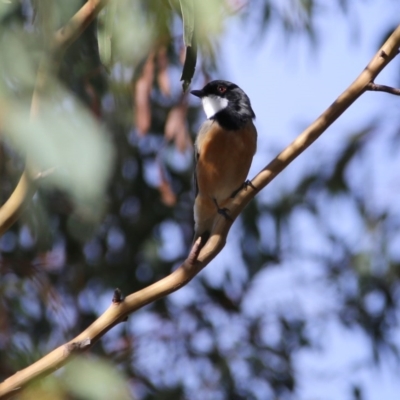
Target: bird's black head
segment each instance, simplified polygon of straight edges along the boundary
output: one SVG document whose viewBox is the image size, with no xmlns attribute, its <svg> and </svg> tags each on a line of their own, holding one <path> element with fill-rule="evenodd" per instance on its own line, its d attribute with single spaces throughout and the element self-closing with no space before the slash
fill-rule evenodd
<svg viewBox="0 0 400 400">
<path fill-rule="evenodd" d="M 202 100 L 204 110 L 208 119 L 216 119 L 220 125 L 227 129 L 234 130 L 238 129 L 247 123 L 249 119 L 256 118 L 251 106 L 250 100 L 243 90 L 235 84 L 228 81 L 220 80 L 216 80 L 208 83 L 203 89 L 190 91 L 192 94 L 198 97 Z"/>
</svg>

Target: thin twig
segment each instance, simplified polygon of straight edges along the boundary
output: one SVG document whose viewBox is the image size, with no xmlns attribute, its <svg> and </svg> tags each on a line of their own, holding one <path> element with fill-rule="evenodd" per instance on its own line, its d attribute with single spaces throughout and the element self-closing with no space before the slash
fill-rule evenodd
<svg viewBox="0 0 400 400">
<path fill-rule="evenodd" d="M 376 84 L 374 82 L 370 82 L 367 86 L 367 90 L 372 91 L 379 91 L 389 93 L 395 95 L 400 96 L 400 89 L 384 85 Z"/>
<path fill-rule="evenodd" d="M 0 236 L 2 236 L 18 219 L 36 191 L 36 186 L 33 181 L 30 177 L 26 168 L 13 192 L 9 198 L 3 205 L 0 209 Z"/>
<path fill-rule="evenodd" d="M 195 242 L 188 257 L 182 265 L 168 276 L 153 284 L 139 291 L 128 296 L 122 302 L 112 302 L 108 309 L 84 331 L 71 341 L 57 348 L 33 364 L 20 371 L 0 384 L 0 399 L 4 398 L 18 388 L 24 387 L 36 378 L 48 375 L 56 369 L 68 362 L 72 353 L 64 350 L 79 343 L 84 343 L 84 350 L 88 349 L 112 327 L 125 320 L 127 316 L 140 308 L 173 292 L 186 284 L 214 258 L 225 245 L 226 238 L 232 223 L 221 216 L 217 221 L 210 237 L 202 248 L 200 239 Z M 260 190 L 269 183 L 300 154 L 307 148 L 360 96 L 366 91 L 369 84 L 395 56 L 400 45 L 400 25 L 388 39 L 381 49 L 359 76 L 337 99 L 328 109 L 271 162 L 252 180 L 252 184 Z M 243 190 L 227 204 L 231 216 L 236 217 L 257 192 L 252 190 Z M 385 53 L 385 57 L 380 56 Z"/>
<path fill-rule="evenodd" d="M 39 172 L 35 175 L 33 179 L 38 180 L 45 178 L 51 175 L 56 171 L 57 167 L 51 167 L 53 168 L 49 168 L 43 171 Z"/>
</svg>

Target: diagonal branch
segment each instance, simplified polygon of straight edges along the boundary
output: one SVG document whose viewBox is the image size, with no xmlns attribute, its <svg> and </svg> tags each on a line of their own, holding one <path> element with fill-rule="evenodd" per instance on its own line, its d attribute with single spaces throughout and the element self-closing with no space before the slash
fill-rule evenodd
<svg viewBox="0 0 400 400">
<path fill-rule="evenodd" d="M 260 190 L 270 183 L 273 179 L 297 157 L 304 151 L 358 99 L 368 88 L 370 84 L 389 63 L 399 54 L 400 40 L 400 25 L 399 25 L 353 83 L 308 127 L 288 146 L 276 157 L 258 174 L 252 179 L 252 184 Z M 236 217 L 256 194 L 256 192 L 250 190 L 240 192 L 228 205 L 232 216 Z"/>
<path fill-rule="evenodd" d="M 85 29 L 94 19 L 109 0 L 88 0 L 63 28 L 59 29 L 55 34 L 51 48 L 53 54 L 56 58 L 60 58 L 64 50 L 75 41 Z M 6 202 L 0 209 L 0 237 L 16 222 L 36 191 L 36 188 L 30 176 L 29 162 L 27 162 L 25 169 L 14 191 Z M 46 81 L 48 72 L 45 63 L 42 63 L 38 71 L 36 84 L 32 99 L 31 110 L 31 118 L 35 117 L 38 112 L 40 101 L 40 93 Z"/>
<path fill-rule="evenodd" d="M 106 311 L 84 331 L 71 341 L 57 348 L 35 363 L 20 371 L 0 384 L 0 400 L 30 383 L 35 379 L 49 374 L 69 361 L 72 355 L 88 349 L 108 331 L 114 326 L 126 319 L 128 315 L 142 307 L 175 291 L 186 284 L 212 260 L 223 248 L 232 222 L 220 217 L 215 226 L 212 234 L 204 246 L 200 249 L 200 239 L 195 243 L 188 257 L 179 268 L 163 279 L 139 291 L 128 296 L 123 301 L 119 292 L 115 293 L 114 300 Z M 272 161 L 253 179 L 252 184 L 259 189 L 264 188 L 269 183 L 298 156 L 304 151 L 360 96 L 367 90 L 368 86 L 391 60 L 397 55 L 400 44 L 400 25 L 388 39 L 383 46 L 355 81 L 335 100 L 333 104 Z M 241 191 L 228 205 L 231 214 L 235 219 L 242 210 L 258 191 L 249 189 Z"/>
<path fill-rule="evenodd" d="M 74 16 L 70 20 L 65 26 L 61 28 L 55 33 L 52 45 L 51 47 L 54 54 L 61 52 L 71 45 L 82 33 L 94 19 L 110 0 L 88 0 Z"/>
</svg>

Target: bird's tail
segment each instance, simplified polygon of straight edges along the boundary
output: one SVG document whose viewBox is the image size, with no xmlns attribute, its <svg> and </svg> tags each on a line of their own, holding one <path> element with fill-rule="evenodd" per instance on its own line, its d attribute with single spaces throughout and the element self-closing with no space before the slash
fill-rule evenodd
<svg viewBox="0 0 400 400">
<path fill-rule="evenodd" d="M 208 223 L 203 223 L 199 225 L 195 223 L 195 231 L 192 246 L 196 241 L 200 236 L 202 239 L 201 244 L 204 245 L 210 236 L 212 230 L 214 219 L 215 218 L 209 218 L 211 219 L 207 221 L 203 221 L 201 222 L 206 222 Z"/>
<path fill-rule="evenodd" d="M 195 201 L 194 210 L 195 228 L 195 232 L 194 236 L 193 243 L 200 237 L 202 237 L 202 246 L 207 241 L 211 233 L 214 224 L 215 218 L 217 214 L 215 206 L 213 202 L 207 199 L 202 198 L 198 196 Z"/>
</svg>

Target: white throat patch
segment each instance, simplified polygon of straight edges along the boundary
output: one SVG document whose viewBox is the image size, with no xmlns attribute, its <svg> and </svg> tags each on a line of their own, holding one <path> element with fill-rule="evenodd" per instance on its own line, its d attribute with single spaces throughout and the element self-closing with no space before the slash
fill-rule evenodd
<svg viewBox="0 0 400 400">
<path fill-rule="evenodd" d="M 212 95 L 210 95 L 202 98 L 202 102 L 203 108 L 208 119 L 212 117 L 217 113 L 227 107 L 229 102 L 227 99 Z"/>
</svg>

